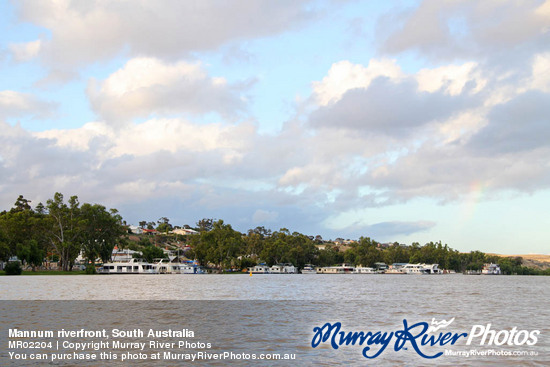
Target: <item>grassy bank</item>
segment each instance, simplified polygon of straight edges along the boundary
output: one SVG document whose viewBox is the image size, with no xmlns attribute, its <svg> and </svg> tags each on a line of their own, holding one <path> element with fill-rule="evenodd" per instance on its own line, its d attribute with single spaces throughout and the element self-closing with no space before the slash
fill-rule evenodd
<svg viewBox="0 0 550 367">
<path fill-rule="evenodd" d="M 38 270 L 34 272 L 32 271 L 23 271 L 21 275 L 73 275 L 86 275 L 85 271 L 70 271 L 72 272 L 53 270 Z M 2 276 L 6 275 L 4 271 L 0 271 L 0 276 Z"/>
</svg>

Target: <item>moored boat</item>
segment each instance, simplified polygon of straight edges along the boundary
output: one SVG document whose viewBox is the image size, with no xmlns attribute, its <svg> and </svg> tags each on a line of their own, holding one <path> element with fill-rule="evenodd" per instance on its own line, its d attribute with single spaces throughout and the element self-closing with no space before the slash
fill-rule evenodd
<svg viewBox="0 0 550 367">
<path fill-rule="evenodd" d="M 270 272 L 270 268 L 265 264 L 262 263 L 248 269 L 251 274 L 267 274 Z"/>
<path fill-rule="evenodd" d="M 492 263 L 488 264 L 484 264 L 484 266 L 481 272 L 482 275 L 499 275 L 501 274 L 501 270 L 498 264 L 495 264 Z"/>
<path fill-rule="evenodd" d="M 358 274 L 377 274 L 377 272 L 374 268 L 370 267 L 364 267 L 360 266 L 354 268 L 353 273 Z"/>
<path fill-rule="evenodd" d="M 272 274 L 292 274 L 296 273 L 296 269 L 292 264 L 286 263 L 284 264 L 276 264 L 272 266 L 269 269 L 269 273 Z"/>
<path fill-rule="evenodd" d="M 306 264 L 302 270 L 301 271 L 302 274 L 317 274 L 317 272 L 315 268 L 310 264 Z"/>
<path fill-rule="evenodd" d="M 393 264 L 389 266 L 389 267 L 385 272 L 385 274 L 406 274 L 403 268 L 408 263 L 393 263 Z"/>
<path fill-rule="evenodd" d="M 417 275 L 424 274 L 428 274 L 428 269 L 424 268 L 423 264 L 417 263 L 419 264 L 406 264 L 402 269 L 405 274 L 410 274 Z"/>
<path fill-rule="evenodd" d="M 153 274 L 157 273 L 156 264 L 151 264 L 141 259 L 135 259 L 135 258 L 128 261 L 124 261 L 112 262 L 104 263 L 102 267 L 99 268 L 98 272 L 102 274 Z"/>
<path fill-rule="evenodd" d="M 354 271 L 354 267 L 350 265 L 344 264 L 340 266 L 323 267 L 317 269 L 317 273 L 324 274 L 352 274 Z"/>
</svg>

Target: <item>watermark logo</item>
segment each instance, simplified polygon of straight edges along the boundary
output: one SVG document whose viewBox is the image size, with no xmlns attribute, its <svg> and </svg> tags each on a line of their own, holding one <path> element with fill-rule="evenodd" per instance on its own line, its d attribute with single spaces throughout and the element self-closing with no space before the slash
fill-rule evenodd
<svg viewBox="0 0 550 367">
<path fill-rule="evenodd" d="M 447 327 L 455 320 L 454 316 L 451 320 L 447 321 L 446 320 L 436 321 L 433 317 L 432 319 L 430 327 L 429 327 L 427 332 L 429 333 L 439 331 L 437 330 L 442 329 Z"/>
<path fill-rule="evenodd" d="M 377 358 L 389 347 L 396 352 L 411 349 L 423 358 L 432 359 L 442 356 L 445 352 L 434 348 L 446 346 L 451 346 L 463 341 L 468 346 L 478 341 L 480 346 L 489 345 L 503 346 L 501 345 L 516 346 L 527 345 L 531 346 L 537 343 L 540 330 L 518 330 L 517 326 L 509 330 L 491 330 L 491 324 L 483 325 L 474 325 L 469 332 L 445 332 L 444 329 L 448 327 L 454 322 L 455 318 L 438 321 L 432 319 L 431 323 L 421 322 L 411 324 L 404 318 L 403 323 L 403 328 L 393 331 L 344 331 L 341 322 L 327 323 L 313 328 L 313 337 L 310 345 L 315 348 L 324 343 L 329 345 L 335 350 L 345 346 L 362 346 L 362 356 L 369 359 Z"/>
<path fill-rule="evenodd" d="M 466 344 L 469 345 L 478 338 L 480 346 L 487 345 L 491 346 L 493 345 L 500 346 L 504 345 L 513 346 L 518 346 L 527 345 L 532 346 L 537 343 L 540 332 L 539 330 L 534 330 L 530 331 L 524 330 L 518 330 L 516 326 L 509 330 L 503 330 L 497 331 L 491 329 L 491 323 L 484 325 L 474 325 L 471 330 L 468 338 Z"/>
</svg>

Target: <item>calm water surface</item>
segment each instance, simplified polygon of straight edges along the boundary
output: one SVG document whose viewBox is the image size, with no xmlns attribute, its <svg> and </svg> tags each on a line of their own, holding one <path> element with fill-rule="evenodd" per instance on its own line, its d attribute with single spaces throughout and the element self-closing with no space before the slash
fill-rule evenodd
<svg viewBox="0 0 550 367">
<path fill-rule="evenodd" d="M 219 350 L 295 353 L 297 359 L 291 363 L 280 361 L 260 364 L 247 361 L 231 361 L 233 365 L 444 365 L 452 366 L 523 365 L 550 366 L 550 311 L 547 300 L 550 289 L 550 277 L 445 275 L 439 276 L 371 275 L 260 275 L 234 274 L 230 275 L 115 275 L 79 276 L 35 276 L 1 277 L 1 323 L 6 327 L 59 329 L 60 325 L 73 330 L 79 325 L 83 327 L 132 328 L 138 326 L 144 328 L 189 327 Z M 471 357 L 443 356 L 435 360 L 422 359 L 412 350 L 393 351 L 392 344 L 376 360 L 367 360 L 361 354 L 362 346 L 344 346 L 336 350 L 327 345 L 311 348 L 313 328 L 328 322 L 341 322 L 344 331 L 395 331 L 403 329 L 403 319 L 411 323 L 453 319 L 454 323 L 446 331 L 470 333 L 471 326 L 491 324 L 491 330 L 541 330 L 537 345 L 492 347 L 466 346 L 463 341 L 454 346 L 426 349 L 432 354 L 447 349 L 464 350 L 475 349 L 536 352 L 535 356 L 483 356 Z M 228 361 L 208 361 L 207 365 L 227 365 Z M 4 364 L 21 365 L 16 362 L 4 360 Z M 145 360 L 132 363 L 147 365 Z M 156 365 L 175 365 L 163 362 Z"/>
</svg>

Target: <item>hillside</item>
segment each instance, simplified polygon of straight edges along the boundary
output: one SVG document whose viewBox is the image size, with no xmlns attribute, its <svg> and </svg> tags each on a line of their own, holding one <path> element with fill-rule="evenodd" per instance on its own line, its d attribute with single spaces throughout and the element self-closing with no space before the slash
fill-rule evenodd
<svg viewBox="0 0 550 367">
<path fill-rule="evenodd" d="M 490 254 L 502 257 L 522 257 L 523 261 L 522 265 L 525 266 L 544 270 L 550 268 L 550 255 L 536 254 L 530 254 L 512 255 Z"/>
</svg>

